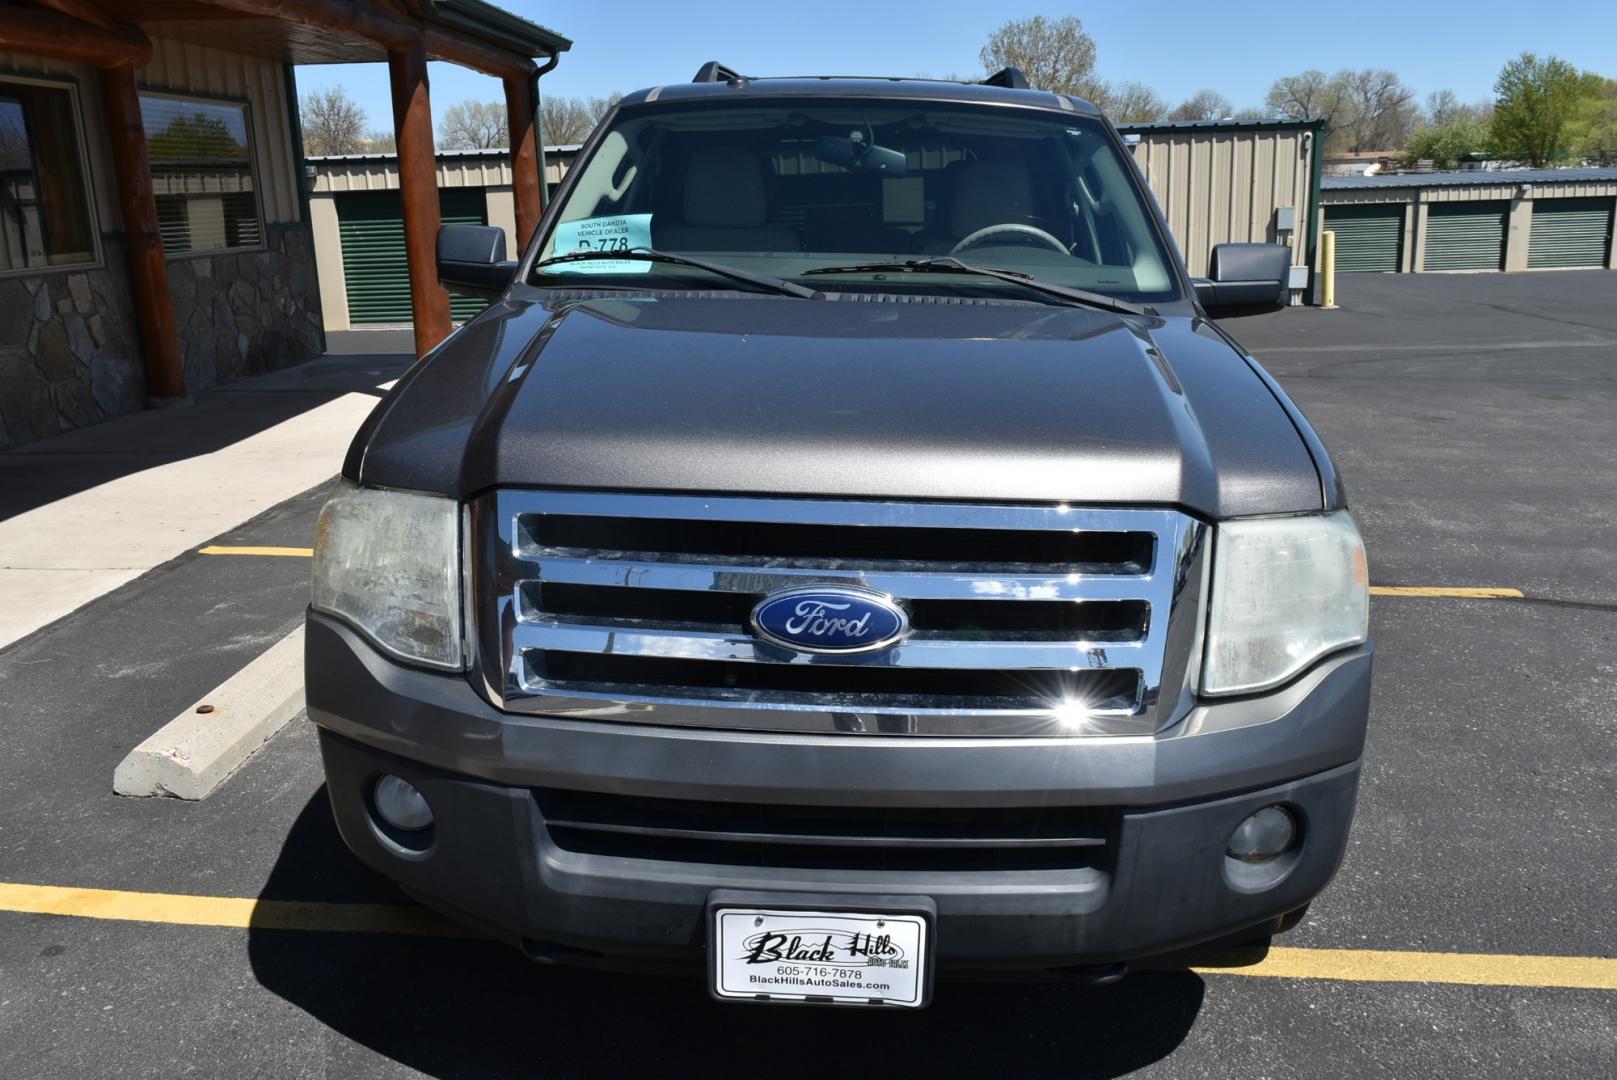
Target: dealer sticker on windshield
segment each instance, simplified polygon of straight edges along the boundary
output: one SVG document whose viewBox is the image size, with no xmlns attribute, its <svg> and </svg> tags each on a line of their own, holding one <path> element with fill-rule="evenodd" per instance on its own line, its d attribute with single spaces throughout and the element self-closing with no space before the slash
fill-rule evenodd
<svg viewBox="0 0 1617 1080">
<path fill-rule="evenodd" d="M 651 247 L 651 213 L 589 218 L 560 223 L 556 226 L 553 257 L 577 252 L 612 252 Z M 612 274 L 647 272 L 653 264 L 645 260 L 591 259 L 545 267 L 547 273 Z"/>
<path fill-rule="evenodd" d="M 724 998 L 858 1005 L 922 1006 L 925 1002 L 928 922 L 919 915 L 826 913 L 816 911 L 718 908 L 714 910 L 714 994 Z"/>
</svg>

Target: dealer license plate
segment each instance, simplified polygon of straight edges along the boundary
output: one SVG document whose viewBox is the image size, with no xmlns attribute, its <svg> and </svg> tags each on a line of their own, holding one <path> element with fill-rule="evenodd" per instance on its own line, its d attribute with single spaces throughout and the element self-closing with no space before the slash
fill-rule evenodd
<svg viewBox="0 0 1617 1080">
<path fill-rule="evenodd" d="M 721 998 L 805 1003 L 918 1007 L 927 1003 L 928 921 L 917 914 L 876 914 L 720 907 L 714 909 L 712 991 Z"/>
</svg>

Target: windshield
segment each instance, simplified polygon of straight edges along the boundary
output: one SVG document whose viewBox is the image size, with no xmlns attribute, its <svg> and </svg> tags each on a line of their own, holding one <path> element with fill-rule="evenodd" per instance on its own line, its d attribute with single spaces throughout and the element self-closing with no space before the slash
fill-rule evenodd
<svg viewBox="0 0 1617 1080">
<path fill-rule="evenodd" d="M 1097 119 L 999 107 L 819 101 L 662 107 L 621 112 L 575 179 L 540 253 L 540 261 L 569 254 L 642 248 L 697 257 L 788 281 L 825 267 L 902 262 L 941 256 L 1127 300 L 1167 302 L 1179 294 L 1169 258 L 1127 163 Z M 685 265 L 596 258 L 538 267 L 533 282 L 548 285 L 591 283 L 671 287 L 744 288 Z M 958 290 L 1029 297 L 1012 283 L 961 274 L 909 274 L 869 270 L 807 277 L 816 289 Z"/>
</svg>

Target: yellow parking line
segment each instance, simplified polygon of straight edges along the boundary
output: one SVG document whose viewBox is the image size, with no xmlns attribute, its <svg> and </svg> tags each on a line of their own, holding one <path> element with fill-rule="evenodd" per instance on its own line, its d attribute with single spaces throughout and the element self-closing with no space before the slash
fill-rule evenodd
<svg viewBox="0 0 1617 1080">
<path fill-rule="evenodd" d="M 1432 597 L 1466 599 L 1523 599 L 1525 594 L 1520 590 L 1506 587 L 1429 587 L 1407 586 L 1371 586 L 1369 592 L 1373 596 Z"/>
<path fill-rule="evenodd" d="M 65 916 L 104 920 L 241 928 L 361 932 L 436 937 L 479 937 L 424 908 L 401 905 L 289 901 L 21 884 L 0 882 L 0 911 Z"/>
<path fill-rule="evenodd" d="M 313 557 L 313 547 L 240 546 L 210 545 L 198 549 L 198 554 L 211 555 L 300 557 Z"/>
<path fill-rule="evenodd" d="M 1256 965 L 1194 968 L 1198 973 L 1335 981 L 1433 983 L 1465 985 L 1617 990 L 1617 959 L 1593 957 L 1272 947 Z"/>
<path fill-rule="evenodd" d="M 473 939 L 481 936 L 417 906 L 290 901 L 80 888 L 0 882 L 0 911 L 105 920 L 235 928 L 368 933 Z M 1617 991 L 1617 959 L 1593 957 L 1299 948 L 1280 947 L 1269 949 L 1260 961 L 1243 966 L 1202 966 L 1192 969 L 1201 974 L 1361 982 L 1421 983 Z"/>
</svg>

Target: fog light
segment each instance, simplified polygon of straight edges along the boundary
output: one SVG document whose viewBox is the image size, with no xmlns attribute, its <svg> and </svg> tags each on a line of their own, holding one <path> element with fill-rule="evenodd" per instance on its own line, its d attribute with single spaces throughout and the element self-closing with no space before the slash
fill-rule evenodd
<svg viewBox="0 0 1617 1080">
<path fill-rule="evenodd" d="M 1228 842 L 1227 855 L 1244 863 L 1267 863 L 1286 853 L 1293 845 L 1297 837 L 1297 823 L 1291 812 L 1279 805 L 1272 805 L 1249 815 L 1233 832 Z"/>
<path fill-rule="evenodd" d="M 421 831 L 433 824 L 434 816 L 424 797 L 416 787 L 399 777 L 390 774 L 383 776 L 376 782 L 373 797 L 377 813 L 389 826 L 406 831 Z"/>
</svg>

